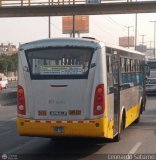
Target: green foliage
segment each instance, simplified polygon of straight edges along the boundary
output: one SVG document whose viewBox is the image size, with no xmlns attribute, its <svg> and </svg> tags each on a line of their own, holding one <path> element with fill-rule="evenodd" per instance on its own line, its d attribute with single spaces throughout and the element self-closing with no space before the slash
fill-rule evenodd
<svg viewBox="0 0 156 160">
<path fill-rule="evenodd" d="M 12 54 L 14 55 L 9 56 L 11 55 L 0 55 L 0 72 L 6 74 L 9 72 L 13 72 L 17 71 L 18 61 L 18 55 L 16 54 Z"/>
</svg>

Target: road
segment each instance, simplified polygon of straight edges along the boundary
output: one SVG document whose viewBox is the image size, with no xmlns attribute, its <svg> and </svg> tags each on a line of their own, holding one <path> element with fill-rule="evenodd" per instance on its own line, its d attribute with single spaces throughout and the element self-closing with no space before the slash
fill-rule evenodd
<svg viewBox="0 0 156 160">
<path fill-rule="evenodd" d="M 29 137 L 22 137 L 18 136 L 16 128 L 16 105 L 8 106 L 1 106 L 0 109 L 0 154 L 6 154 L 10 156 L 14 156 L 14 159 L 20 160 L 21 159 L 31 159 L 29 158 L 35 159 L 37 155 L 37 159 L 48 159 L 49 157 L 52 159 L 58 159 L 79 160 L 77 159 L 86 160 L 99 160 L 116 159 L 119 157 L 112 157 L 115 156 L 120 156 L 123 154 L 134 154 L 127 159 L 152 159 L 156 160 L 156 99 L 155 95 L 147 98 L 146 111 L 142 114 L 141 118 L 140 123 L 132 125 L 125 130 L 122 135 L 120 142 L 113 143 L 112 141 L 97 139 L 73 139 L 62 141 L 56 141 L 56 142 L 49 138 Z M 122 160 L 122 157 L 118 158 Z M 111 155 L 116 154 L 118 155 Z M 127 155 L 122 155 L 123 156 Z"/>
<path fill-rule="evenodd" d="M 7 88 L 2 90 L 2 93 L 8 93 L 17 91 L 17 81 L 13 81 L 8 83 L 8 87 Z"/>
<path fill-rule="evenodd" d="M 7 89 L 2 89 L 0 92 L 0 106 L 8 105 L 12 104 L 16 104 L 17 102 L 17 81 L 11 81 L 13 82 L 9 82 L 8 85 Z"/>
</svg>

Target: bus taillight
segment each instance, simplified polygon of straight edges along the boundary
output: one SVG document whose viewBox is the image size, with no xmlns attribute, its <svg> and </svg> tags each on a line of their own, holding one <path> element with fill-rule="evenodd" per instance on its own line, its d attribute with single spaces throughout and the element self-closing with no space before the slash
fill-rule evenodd
<svg viewBox="0 0 156 160">
<path fill-rule="evenodd" d="M 20 114 L 25 115 L 26 113 L 25 103 L 25 99 L 24 90 L 22 86 L 18 85 L 18 96 L 17 100 L 18 106 L 17 105 L 18 109 L 18 114 Z"/>
<path fill-rule="evenodd" d="M 105 102 L 104 101 L 104 84 L 99 84 L 96 88 L 94 98 L 94 113 L 93 111 L 94 115 L 99 115 L 104 113 Z"/>
</svg>

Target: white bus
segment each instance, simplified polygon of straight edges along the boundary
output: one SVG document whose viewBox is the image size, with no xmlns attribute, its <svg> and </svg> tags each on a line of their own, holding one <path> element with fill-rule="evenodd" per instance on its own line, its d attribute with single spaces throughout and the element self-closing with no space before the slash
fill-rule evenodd
<svg viewBox="0 0 156 160">
<path fill-rule="evenodd" d="M 144 61 L 145 57 L 142 53 L 125 49 L 121 47 L 111 46 L 95 40 L 87 39 L 63 38 L 61 39 L 50 39 L 31 42 L 20 46 L 19 53 L 18 92 L 18 113 L 17 124 L 19 134 L 23 136 L 59 137 L 94 137 L 109 138 L 118 141 L 122 130 L 127 127 L 133 122 L 139 122 L 140 114 L 144 110 L 145 104 Z"/>
<path fill-rule="evenodd" d="M 149 74 L 148 78 L 156 78 L 156 59 L 149 59 L 146 61 L 148 68 L 149 66 Z"/>
</svg>

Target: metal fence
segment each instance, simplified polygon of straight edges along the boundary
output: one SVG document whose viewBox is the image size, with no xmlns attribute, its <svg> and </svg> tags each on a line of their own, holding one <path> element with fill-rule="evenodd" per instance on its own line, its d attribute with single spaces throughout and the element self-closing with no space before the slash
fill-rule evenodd
<svg viewBox="0 0 156 160">
<path fill-rule="evenodd" d="M 0 7 L 15 6 L 38 6 L 43 5 L 41 6 L 46 5 L 46 6 L 51 5 L 67 5 L 84 4 L 91 4 L 95 5 L 93 4 L 109 3 L 119 3 L 123 2 L 127 3 L 136 2 L 144 2 L 148 0 L 0 0 Z"/>
</svg>

